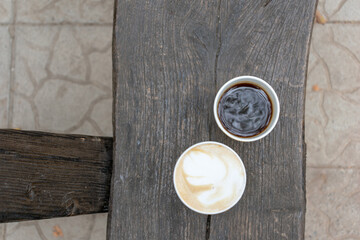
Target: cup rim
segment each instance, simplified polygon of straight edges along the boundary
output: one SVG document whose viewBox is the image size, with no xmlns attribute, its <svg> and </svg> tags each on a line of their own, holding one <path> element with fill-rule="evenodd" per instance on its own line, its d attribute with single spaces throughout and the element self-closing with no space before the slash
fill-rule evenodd
<svg viewBox="0 0 360 240">
<path fill-rule="evenodd" d="M 247 75 L 239 76 L 231 79 L 224 84 L 222 86 L 218 91 L 215 98 L 213 106 L 213 111 L 216 123 L 221 130 L 229 137 L 235 140 L 242 142 L 250 142 L 259 140 L 263 138 L 269 134 L 273 130 L 277 123 L 279 118 L 280 110 L 280 105 L 278 97 L 274 89 L 267 82 L 260 78 L 253 76 Z M 273 105 L 273 109 L 276 109 L 275 113 L 272 117 L 269 124 L 265 130 L 259 134 L 252 137 L 240 137 L 232 134 L 225 129 L 219 119 L 217 112 L 218 107 L 218 103 L 223 93 L 234 85 L 234 84 L 246 80 L 251 83 L 255 83 L 259 82 L 266 86 L 267 89 L 262 89 L 265 91 L 269 91 L 274 97 Z"/>
<path fill-rule="evenodd" d="M 241 158 L 240 157 L 233 149 L 226 145 L 222 143 L 214 141 L 203 141 L 190 146 L 183 152 L 177 160 L 177 161 L 174 168 L 173 175 L 173 183 L 176 193 L 178 197 L 184 205 L 193 211 L 202 214 L 209 215 L 213 215 L 222 213 L 229 210 L 230 209 L 238 203 L 242 197 L 245 191 L 247 180 L 247 178 L 245 166 Z M 215 212 L 207 212 L 198 210 L 192 207 L 185 202 L 180 195 L 177 189 L 176 184 L 175 176 L 176 170 L 180 161 L 185 154 L 193 148 L 200 145 L 204 145 L 207 144 L 216 144 L 224 147 L 233 152 L 238 159 L 244 171 L 244 182 L 243 186 L 244 186 L 236 201 L 228 207 L 222 210 Z"/>
</svg>

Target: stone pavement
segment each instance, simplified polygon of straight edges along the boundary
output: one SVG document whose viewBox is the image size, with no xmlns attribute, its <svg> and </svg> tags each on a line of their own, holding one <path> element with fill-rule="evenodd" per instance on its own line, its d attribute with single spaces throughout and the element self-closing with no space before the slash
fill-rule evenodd
<svg viewBox="0 0 360 240">
<path fill-rule="evenodd" d="M 319 0 L 318 10 L 325 16 L 328 21 L 325 25 L 315 24 L 313 33 L 309 60 L 306 96 L 306 112 L 305 116 L 307 151 L 307 202 L 306 225 L 306 239 L 327 240 L 345 240 L 360 239 L 360 39 L 360 0 Z"/>
<path fill-rule="evenodd" d="M 111 117 L 112 111 L 111 70 L 111 51 L 113 0 L 0 0 L 0 127 L 96 135 L 112 135 Z M 329 21 L 324 25 L 315 24 L 309 60 L 306 105 L 307 176 L 306 239 L 349 239 L 360 239 L 360 83 L 360 0 L 320 0 L 318 8 Z M 91 215 L 14 223 L 0 224 L 0 240 L 51 240 L 55 239 L 78 240 L 100 240 L 105 239 L 107 213 Z"/>
</svg>

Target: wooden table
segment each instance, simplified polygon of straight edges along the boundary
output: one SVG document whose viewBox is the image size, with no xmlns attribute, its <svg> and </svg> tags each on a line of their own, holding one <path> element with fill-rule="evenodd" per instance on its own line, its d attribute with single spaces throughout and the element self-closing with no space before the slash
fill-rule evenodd
<svg viewBox="0 0 360 240">
<path fill-rule="evenodd" d="M 114 110 L 113 114 L 114 139 L 108 138 L 10 130 L 0 130 L 0 222 L 47 218 L 109 211 L 107 239 L 111 240 L 126 239 L 298 239 L 304 239 L 305 194 L 304 92 L 309 44 L 316 4 L 316 0 L 284 0 L 194 1 L 154 0 L 124 1 L 116 0 L 113 50 Z M 212 216 L 201 215 L 193 212 L 183 205 L 176 195 L 172 182 L 173 169 L 177 159 L 186 148 L 198 142 L 208 140 L 219 141 L 233 148 L 241 157 L 247 170 L 248 180 L 245 192 L 239 203 L 226 213 Z M 240 75 L 255 75 L 270 83 L 278 94 L 281 106 L 279 122 L 271 134 L 262 140 L 251 143 L 236 142 L 224 135 L 216 125 L 212 111 L 213 100 L 219 87 L 230 79 Z"/>
<path fill-rule="evenodd" d="M 316 4 L 316 0 L 289 0 L 265 1 L 260 0 L 176 1 L 171 0 L 137 1 L 116 0 L 116 7 L 113 48 L 114 124 L 114 156 L 108 225 L 108 239 L 272 239 L 304 239 L 305 195 L 304 97 L 308 50 Z M 177 197 L 172 183 L 173 169 L 178 157 L 188 147 L 198 142 L 207 140 L 219 141 L 233 148 L 243 160 L 248 174 L 248 180 L 245 192 L 240 202 L 228 212 L 212 216 L 200 215 L 186 208 Z M 279 122 L 271 134 L 262 140 L 250 143 L 237 142 L 224 135 L 217 126 L 213 117 L 212 105 L 217 91 L 227 80 L 240 75 L 254 75 L 266 80 L 275 90 L 279 97 L 281 110 Z"/>
</svg>

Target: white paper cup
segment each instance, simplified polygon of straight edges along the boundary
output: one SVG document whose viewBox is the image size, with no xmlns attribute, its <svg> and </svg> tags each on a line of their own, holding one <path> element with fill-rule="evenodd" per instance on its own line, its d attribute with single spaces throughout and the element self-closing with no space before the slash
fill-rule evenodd
<svg viewBox="0 0 360 240">
<path fill-rule="evenodd" d="M 278 98 L 276 93 L 272 87 L 268 83 L 261 79 L 253 76 L 240 76 L 230 80 L 223 85 L 218 92 L 215 98 L 213 109 L 216 122 L 218 126 L 226 135 L 235 140 L 245 142 L 250 142 L 258 140 L 265 137 L 272 131 L 276 124 L 278 120 L 280 111 L 280 106 Z M 224 93 L 229 89 L 240 83 L 249 83 L 258 86 L 266 92 L 272 104 L 272 114 L 270 122 L 264 131 L 257 135 L 250 137 L 243 137 L 237 136 L 227 131 L 223 126 L 219 118 L 218 113 L 218 108 L 219 102 Z"/>
<path fill-rule="evenodd" d="M 223 144 L 218 142 L 212 141 L 204 141 L 206 142 L 201 142 L 193 145 L 184 151 L 180 157 L 178 159 L 174 169 L 173 177 L 173 181 L 174 187 L 179 198 L 185 206 L 194 211 L 201 214 L 212 215 L 222 213 L 230 209 L 234 206 L 236 205 L 243 195 L 246 185 L 246 178 L 247 180 L 246 174 L 246 170 L 244 165 L 241 159 L 237 153 L 232 149 L 226 145 Z M 192 207 L 185 201 L 183 199 L 178 191 L 177 187 L 176 178 L 176 172 L 180 161 L 185 154 L 192 149 L 200 145 L 204 145 L 205 144 L 214 144 L 219 145 L 231 151 L 238 159 L 242 168 L 243 168 L 244 172 L 244 184 L 238 187 L 241 187 L 240 191 L 241 191 L 238 197 L 234 202 L 233 204 L 226 208 L 222 210 L 215 212 L 206 212 L 198 210 Z"/>
</svg>

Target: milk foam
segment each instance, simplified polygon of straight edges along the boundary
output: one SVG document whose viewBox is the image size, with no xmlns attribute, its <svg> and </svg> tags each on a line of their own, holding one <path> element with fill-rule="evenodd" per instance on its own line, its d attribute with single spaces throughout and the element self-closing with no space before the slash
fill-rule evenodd
<svg viewBox="0 0 360 240">
<path fill-rule="evenodd" d="M 197 146 L 187 152 L 182 157 L 175 172 L 175 178 L 177 190 L 182 199 L 190 206 L 200 211 L 209 212 L 217 212 L 230 206 L 239 198 L 243 191 L 245 186 L 245 171 L 237 155 L 227 148 L 221 145 L 212 143 L 209 143 Z"/>
</svg>

